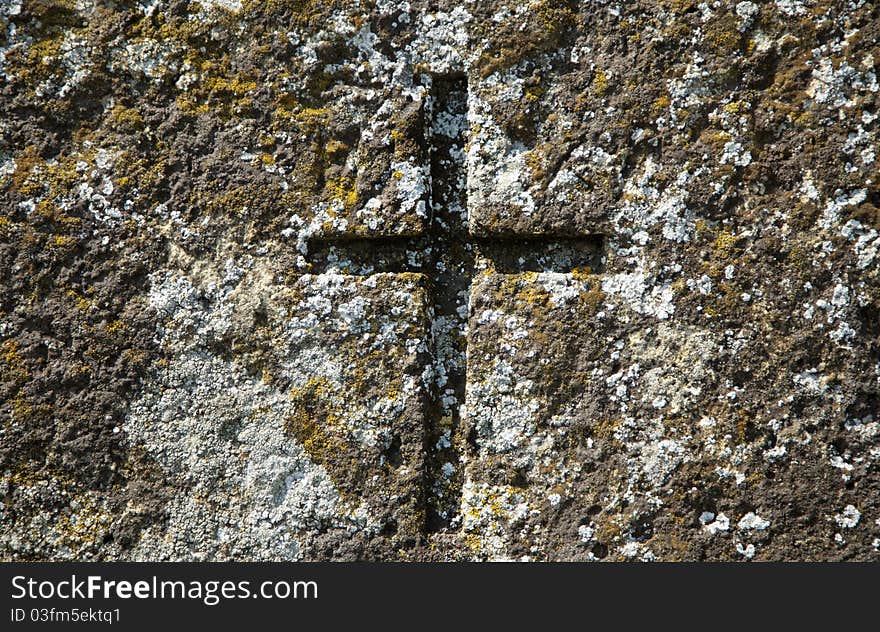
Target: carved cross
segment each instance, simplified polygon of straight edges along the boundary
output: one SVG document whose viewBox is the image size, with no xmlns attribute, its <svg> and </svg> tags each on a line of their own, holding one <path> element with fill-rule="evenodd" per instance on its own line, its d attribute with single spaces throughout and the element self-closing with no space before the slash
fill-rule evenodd
<svg viewBox="0 0 880 632">
<path fill-rule="evenodd" d="M 426 424 L 428 455 L 429 531 L 436 531 L 448 525 L 459 499 L 449 497 L 448 485 L 437 486 L 446 463 L 456 464 L 463 443 L 461 409 L 464 402 L 467 373 L 467 332 L 471 280 L 484 269 L 503 274 L 529 272 L 567 272 L 586 267 L 599 271 L 604 237 L 600 235 L 565 237 L 533 235 L 487 237 L 472 235 L 467 226 L 467 170 L 465 160 L 467 124 L 467 83 L 463 77 L 434 78 L 427 116 L 431 180 L 430 219 L 425 234 L 413 237 L 323 238 L 310 243 L 309 254 L 313 274 L 333 270 L 349 274 L 397 273 L 413 272 L 426 274 L 431 281 L 433 306 L 431 328 L 434 381 Z"/>
</svg>

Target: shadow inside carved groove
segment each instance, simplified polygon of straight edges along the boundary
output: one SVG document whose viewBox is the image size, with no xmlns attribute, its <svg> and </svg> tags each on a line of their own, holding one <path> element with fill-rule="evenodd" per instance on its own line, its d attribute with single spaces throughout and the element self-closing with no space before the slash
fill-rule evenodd
<svg viewBox="0 0 880 632">
<path fill-rule="evenodd" d="M 309 246 L 310 273 L 316 274 L 335 272 L 346 274 L 363 275 L 382 273 L 426 272 L 430 262 L 430 249 L 426 238 L 377 237 L 369 238 L 312 241 Z"/>
<path fill-rule="evenodd" d="M 488 268 L 502 274 L 516 274 L 526 272 L 549 272 L 564 273 L 587 271 L 600 274 L 603 269 L 604 238 L 600 235 L 582 237 L 473 238 L 455 245 L 470 253 L 472 258 L 485 260 Z M 428 273 L 437 282 L 432 259 L 435 248 L 427 237 L 412 238 L 379 237 L 313 241 L 309 247 L 310 273 L 317 274 L 329 272 L 357 275 L 416 272 Z"/>
<path fill-rule="evenodd" d="M 569 273 L 575 271 L 601 272 L 603 264 L 603 237 L 598 235 L 579 238 L 527 238 L 523 239 L 509 238 L 494 240 L 483 238 L 478 241 L 478 249 L 480 256 L 489 260 L 496 272 L 504 274 L 515 274 L 525 272 L 546 272 Z"/>
</svg>

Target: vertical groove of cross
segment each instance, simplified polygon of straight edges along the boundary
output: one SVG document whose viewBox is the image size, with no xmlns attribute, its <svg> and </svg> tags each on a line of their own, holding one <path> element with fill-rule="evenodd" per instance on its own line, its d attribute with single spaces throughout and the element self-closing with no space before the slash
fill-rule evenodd
<svg viewBox="0 0 880 632">
<path fill-rule="evenodd" d="M 433 267 L 434 309 L 431 330 L 434 354 L 435 393 L 429 408 L 427 423 L 427 527 L 429 532 L 445 529 L 458 513 L 463 475 L 459 455 L 464 441 L 460 414 L 465 397 L 466 375 L 466 333 L 470 283 L 473 273 L 475 253 L 468 232 L 465 148 L 467 128 L 467 82 L 464 76 L 432 77 L 431 93 L 426 114 L 431 176 L 430 225 L 428 229 Z"/>
</svg>

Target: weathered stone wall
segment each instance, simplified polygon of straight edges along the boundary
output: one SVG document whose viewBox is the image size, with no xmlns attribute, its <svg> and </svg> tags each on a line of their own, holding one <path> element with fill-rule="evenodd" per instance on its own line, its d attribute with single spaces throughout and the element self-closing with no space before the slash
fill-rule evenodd
<svg viewBox="0 0 880 632">
<path fill-rule="evenodd" d="M 880 183 L 877 176 L 880 9 L 869 1 L 781 0 L 761 2 L 608 1 L 75 0 L 2 0 L 0 8 L 0 551 L 1 559 L 756 560 L 867 560 L 880 558 Z"/>
</svg>

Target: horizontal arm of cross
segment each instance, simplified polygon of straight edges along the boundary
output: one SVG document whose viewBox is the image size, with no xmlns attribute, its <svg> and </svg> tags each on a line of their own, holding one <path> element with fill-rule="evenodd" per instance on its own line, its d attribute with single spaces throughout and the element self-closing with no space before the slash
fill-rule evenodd
<svg viewBox="0 0 880 632">
<path fill-rule="evenodd" d="M 463 246 L 486 261 L 497 273 L 512 274 L 524 272 L 569 272 L 588 269 L 594 273 L 601 272 L 604 237 L 598 234 L 578 237 L 506 236 L 496 238 L 473 237 Z M 431 274 L 433 254 L 431 241 L 427 236 L 413 237 L 343 237 L 332 239 L 313 240 L 309 246 L 310 272 L 316 274 L 332 270 L 354 274 L 421 272 Z"/>
</svg>

